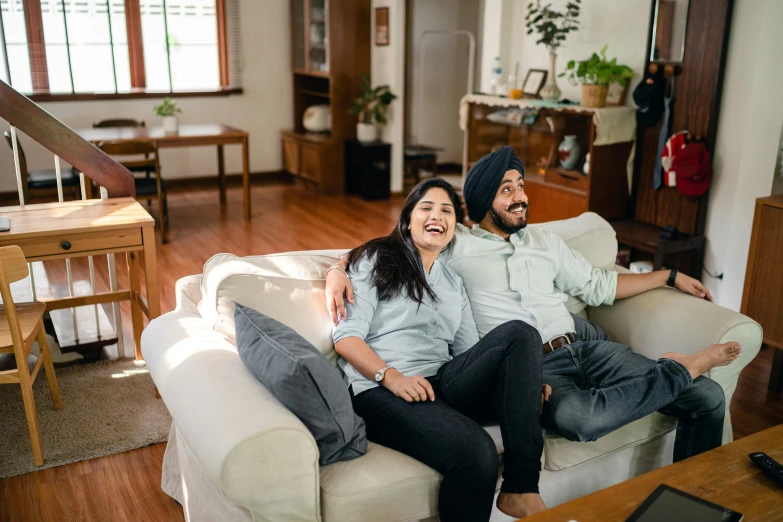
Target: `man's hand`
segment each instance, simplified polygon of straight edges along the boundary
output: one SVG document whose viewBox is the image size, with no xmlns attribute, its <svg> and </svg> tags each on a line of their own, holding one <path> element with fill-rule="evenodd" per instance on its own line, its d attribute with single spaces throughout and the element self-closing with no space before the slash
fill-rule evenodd
<svg viewBox="0 0 783 522">
<path fill-rule="evenodd" d="M 429 381 L 420 376 L 415 376 L 407 377 L 392 368 L 386 372 L 386 374 L 381 384 L 397 396 L 408 402 L 423 402 L 429 400 L 434 402 L 435 396 L 434 391 Z"/>
<path fill-rule="evenodd" d="M 705 299 L 711 302 L 714 301 L 708 289 L 699 281 L 678 271 L 675 281 L 675 287 L 683 292 L 688 293 L 694 296 Z"/>
<path fill-rule="evenodd" d="M 345 319 L 347 317 L 345 308 L 344 295 L 349 303 L 354 304 L 353 292 L 351 283 L 346 274 L 339 270 L 334 269 L 329 271 L 326 278 L 325 295 L 327 308 L 335 325 L 337 324 L 339 318 Z"/>
</svg>

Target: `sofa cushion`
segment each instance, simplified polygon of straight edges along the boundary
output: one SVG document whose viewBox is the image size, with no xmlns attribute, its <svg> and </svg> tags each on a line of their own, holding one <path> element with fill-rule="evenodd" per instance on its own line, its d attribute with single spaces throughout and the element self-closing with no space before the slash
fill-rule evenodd
<svg viewBox="0 0 783 522">
<path fill-rule="evenodd" d="M 272 394 L 304 423 L 312 434 L 319 448 L 319 463 L 323 465 L 342 460 L 350 460 L 366 453 L 367 445 L 364 421 L 354 413 L 350 397 L 339 370 L 330 365 L 324 357 L 314 347 L 295 331 L 279 322 L 247 307 L 237 304 L 235 314 L 237 351 L 246 368 L 267 387 Z"/>
</svg>

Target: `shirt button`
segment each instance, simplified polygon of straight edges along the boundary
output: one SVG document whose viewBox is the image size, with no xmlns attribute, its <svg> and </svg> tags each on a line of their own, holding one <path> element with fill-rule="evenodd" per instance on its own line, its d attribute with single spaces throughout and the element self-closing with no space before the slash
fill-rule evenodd
<svg viewBox="0 0 783 522">
<path fill-rule="evenodd" d="M 439 310 L 437 306 L 435 308 L 434 306 L 434 311 L 438 312 L 437 311 Z"/>
<path fill-rule="evenodd" d="M 437 326 L 437 321 L 433 320 L 431 324 L 434 326 Z"/>
</svg>

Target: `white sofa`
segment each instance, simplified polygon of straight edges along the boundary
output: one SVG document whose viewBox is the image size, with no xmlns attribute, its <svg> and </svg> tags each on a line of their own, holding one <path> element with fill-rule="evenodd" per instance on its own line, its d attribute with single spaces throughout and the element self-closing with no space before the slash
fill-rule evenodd
<svg viewBox="0 0 783 522">
<path fill-rule="evenodd" d="M 172 416 L 173 423 L 163 465 L 162 488 L 182 504 L 187 521 L 392 521 L 437 520 L 437 493 L 440 477 L 434 470 L 398 452 L 370 443 L 367 454 L 354 460 L 319 467 L 316 442 L 300 420 L 278 402 L 244 367 L 234 348 L 233 301 L 248 305 L 293 327 L 335 363 L 336 357 L 331 341 L 331 323 L 323 304 L 324 270 L 342 251 L 304 252 L 240 258 L 223 253 L 208 260 L 203 274 L 182 278 L 176 286 L 177 309 L 152 321 L 142 335 L 142 351 L 152 376 Z M 688 354 L 714 343 L 738 340 L 744 346 L 741 356 L 731 365 L 711 371 L 709 375 L 723 387 L 729 404 L 740 372 L 756 355 L 763 339 L 760 325 L 743 315 L 670 289 L 658 289 L 608 307 L 588 308 L 574 298 L 567 303 L 573 312 L 584 314 L 607 330 L 615 340 L 631 345 L 635 351 L 654 359 L 670 349 Z M 546 433 L 540 493 L 550 507 L 670 463 L 676 422 L 656 412 L 592 443 L 572 442 Z M 612 266 L 618 247 L 610 225 L 593 213 L 544 225 L 551 228 L 596 266 Z M 502 444 L 497 426 L 488 428 L 502 457 Z M 732 441 L 731 421 L 727 411 L 723 443 Z M 496 511 L 492 520 L 507 520 Z"/>
</svg>

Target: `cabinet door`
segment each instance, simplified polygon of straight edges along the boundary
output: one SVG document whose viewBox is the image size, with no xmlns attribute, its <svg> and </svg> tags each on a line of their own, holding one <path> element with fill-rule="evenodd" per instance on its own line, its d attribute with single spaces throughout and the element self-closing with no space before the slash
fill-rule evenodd
<svg viewBox="0 0 783 522">
<path fill-rule="evenodd" d="M 327 73 L 329 69 L 328 64 L 328 4 L 327 0 L 309 0 L 309 27 L 307 28 L 309 39 L 309 67 L 310 71 L 321 72 Z"/>
<path fill-rule="evenodd" d="M 292 49 L 291 53 L 292 59 L 292 68 L 295 70 L 304 70 L 306 67 L 306 6 L 306 0 L 291 0 L 291 29 Z"/>
<path fill-rule="evenodd" d="M 300 157 L 299 144 L 294 140 L 283 138 L 282 145 L 283 143 L 283 166 L 284 170 L 292 174 L 297 175 L 300 173 Z"/>
<path fill-rule="evenodd" d="M 542 223 L 550 221 L 566 219 L 578 216 L 588 210 L 587 200 L 586 196 L 582 196 L 540 183 L 530 182 L 525 184 L 525 191 L 528 196 L 530 204 L 529 223 Z"/>
<path fill-rule="evenodd" d="M 300 146 L 300 159 L 301 161 L 299 174 L 304 178 L 318 183 L 321 177 L 320 173 L 321 165 L 321 151 L 320 147 L 303 143 Z"/>
</svg>

